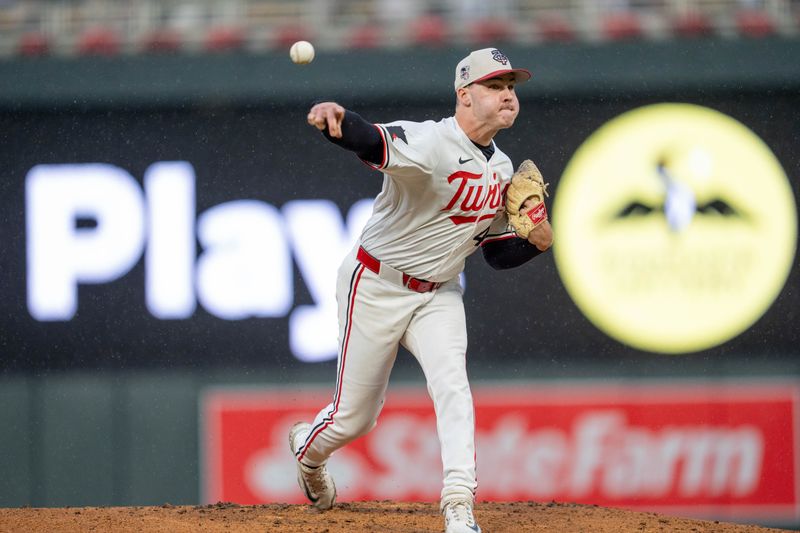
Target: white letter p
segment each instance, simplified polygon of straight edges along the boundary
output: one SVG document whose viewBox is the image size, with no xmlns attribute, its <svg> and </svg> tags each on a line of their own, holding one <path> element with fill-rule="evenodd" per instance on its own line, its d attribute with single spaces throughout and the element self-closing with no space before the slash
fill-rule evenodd
<svg viewBox="0 0 800 533">
<path fill-rule="evenodd" d="M 127 171 L 108 164 L 66 164 L 62 165 L 37 165 L 30 170 L 26 178 L 27 269 L 28 306 L 31 316 L 42 321 L 71 320 L 77 309 L 77 283 L 101 283 L 113 280 L 125 274 L 140 258 L 144 241 L 144 205 L 142 192 L 136 180 Z M 79 219 L 88 219 L 97 223 L 95 227 L 77 227 Z"/>
</svg>

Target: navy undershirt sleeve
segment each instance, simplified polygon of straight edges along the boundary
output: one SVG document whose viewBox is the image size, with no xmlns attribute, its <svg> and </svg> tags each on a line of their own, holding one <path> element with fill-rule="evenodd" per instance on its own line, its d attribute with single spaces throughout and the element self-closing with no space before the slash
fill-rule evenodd
<svg viewBox="0 0 800 533">
<path fill-rule="evenodd" d="M 493 268 L 497 270 L 503 270 L 517 267 L 523 264 L 542 253 L 536 246 L 523 239 L 514 236 L 513 238 L 482 243 L 482 250 L 483 256 L 487 263 Z"/>
<path fill-rule="evenodd" d="M 382 162 L 384 149 L 382 137 L 376 127 L 354 112 L 346 110 L 342 123 L 342 138 L 331 137 L 327 129 L 323 131 L 324 136 L 333 143 L 355 153 L 363 160 L 378 165 Z"/>
</svg>

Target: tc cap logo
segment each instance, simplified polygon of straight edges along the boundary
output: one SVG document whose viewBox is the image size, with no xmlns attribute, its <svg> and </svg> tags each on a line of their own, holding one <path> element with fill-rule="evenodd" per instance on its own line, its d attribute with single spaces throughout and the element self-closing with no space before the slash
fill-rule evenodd
<svg viewBox="0 0 800 533">
<path fill-rule="evenodd" d="M 658 104 L 629 111 L 604 125 L 584 142 L 567 166 L 554 199 L 555 262 L 567 290 L 581 311 L 601 330 L 625 344 L 644 350 L 663 353 L 687 353 L 709 348 L 725 342 L 749 328 L 768 309 L 782 289 L 794 260 L 797 232 L 797 214 L 792 191 L 781 165 L 766 144 L 743 124 L 715 110 L 688 104 Z"/>
<path fill-rule="evenodd" d="M 507 65 L 509 61 L 507 57 L 504 53 L 497 49 L 495 49 L 491 51 L 492 55 L 492 58 L 503 65 Z"/>
</svg>

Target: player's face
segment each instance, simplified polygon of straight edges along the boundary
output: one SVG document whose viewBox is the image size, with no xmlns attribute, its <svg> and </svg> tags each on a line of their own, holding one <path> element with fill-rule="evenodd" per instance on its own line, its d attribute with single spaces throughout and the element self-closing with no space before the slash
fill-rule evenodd
<svg viewBox="0 0 800 533">
<path fill-rule="evenodd" d="M 516 83 L 514 74 L 505 74 L 505 75 L 475 83 L 471 85 L 471 93 L 475 116 L 479 120 L 497 129 L 503 129 L 512 126 L 519 112 L 519 103 L 515 90 Z"/>
</svg>

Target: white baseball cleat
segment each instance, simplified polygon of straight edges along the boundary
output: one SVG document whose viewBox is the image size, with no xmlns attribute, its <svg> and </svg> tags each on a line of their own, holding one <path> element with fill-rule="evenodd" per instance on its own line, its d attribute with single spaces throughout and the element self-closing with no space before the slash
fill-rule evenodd
<svg viewBox="0 0 800 533">
<path fill-rule="evenodd" d="M 297 422 L 291 427 L 289 435 L 289 446 L 296 463 L 298 484 L 314 507 L 320 510 L 329 510 L 335 502 L 336 490 L 334 482 L 327 469 L 325 464 L 315 467 L 310 467 L 303 464 L 297 459 L 296 452 L 305 440 L 310 430 L 311 424 L 303 422 Z"/>
<path fill-rule="evenodd" d="M 442 511 L 445 521 L 445 533 L 481 533 L 481 529 L 476 522 L 473 513 L 472 503 L 467 500 L 455 500 L 445 503 Z"/>
</svg>

